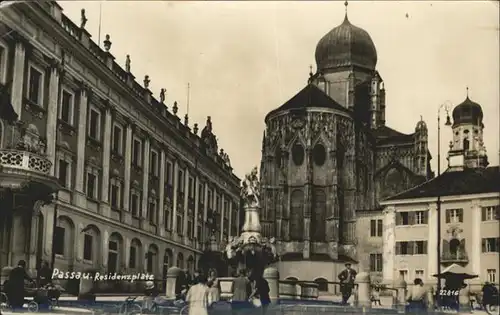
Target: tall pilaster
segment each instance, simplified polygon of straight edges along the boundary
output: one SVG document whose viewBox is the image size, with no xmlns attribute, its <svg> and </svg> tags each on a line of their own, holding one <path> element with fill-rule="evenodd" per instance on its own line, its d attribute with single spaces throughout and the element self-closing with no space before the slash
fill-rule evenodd
<svg viewBox="0 0 500 315">
<path fill-rule="evenodd" d="M 129 269 L 130 255 L 130 250 L 131 242 L 130 238 L 126 237 L 125 236 L 124 245 L 124 254 L 122 259 L 122 265 L 126 266 L 126 270 L 121 271 L 124 272 Z"/>
<path fill-rule="evenodd" d="M 103 236 L 102 239 L 102 256 L 103 254 L 102 263 L 102 267 L 107 271 L 108 262 L 109 242 L 109 234 L 108 230 L 104 230 Z"/>
<path fill-rule="evenodd" d="M 199 196 L 201 192 L 200 191 L 199 183 L 200 181 L 199 176 L 195 176 L 195 206 L 194 215 L 193 226 L 194 230 L 193 233 L 194 237 L 192 237 L 196 240 L 198 240 L 198 214 L 200 210 L 199 207 Z"/>
<path fill-rule="evenodd" d="M 14 63 L 13 76 L 11 98 L 11 102 L 13 107 L 15 111 L 18 115 L 18 119 L 21 119 L 22 110 L 23 102 L 23 95 L 24 79 L 25 69 L 26 51 L 25 46 L 23 42 L 16 42 L 15 47 Z"/>
<path fill-rule="evenodd" d="M 103 154 L 102 171 L 101 199 L 103 203 L 102 206 L 102 213 L 105 217 L 109 217 L 110 213 L 109 196 L 110 174 L 111 143 L 112 125 L 112 109 L 110 103 L 106 109 L 105 114 L 104 128 L 103 141 Z"/>
<path fill-rule="evenodd" d="M 225 215 L 225 197 L 224 193 L 221 193 L 220 201 L 221 205 L 221 216 L 220 235 L 220 240 L 224 240 L 224 231 L 225 225 L 224 227 Z"/>
<path fill-rule="evenodd" d="M 428 207 L 428 244 L 428 270 L 427 274 L 429 279 L 435 279 L 431 276 L 437 273 L 437 259 L 436 255 L 437 255 L 436 251 L 437 245 L 437 223 L 438 225 L 437 216 L 437 207 L 436 203 L 430 203 Z"/>
<path fill-rule="evenodd" d="M 149 170 L 150 146 L 150 142 L 149 135 L 146 135 L 144 142 L 144 148 L 143 171 L 143 185 L 142 204 L 141 223 L 143 230 L 147 224 L 149 224 L 147 218 L 147 214 L 149 210 L 148 208 L 149 188 Z"/>
<path fill-rule="evenodd" d="M 124 162 L 125 167 L 124 180 L 124 194 L 123 207 L 126 213 L 130 215 L 129 210 L 130 212 L 130 189 L 131 175 L 132 153 L 132 149 L 133 127 L 130 121 L 126 127 L 125 151 Z"/>
<path fill-rule="evenodd" d="M 384 238 L 383 247 L 383 255 L 384 259 L 383 268 L 383 278 L 384 282 L 393 284 L 392 283 L 394 279 L 394 269 L 395 247 L 396 242 L 395 241 L 396 214 L 396 210 L 394 206 L 387 206 L 383 211 L 383 240 Z"/>
<path fill-rule="evenodd" d="M 471 248 L 472 250 L 469 256 L 472 260 L 472 273 L 477 275 L 481 274 L 481 222 L 482 211 L 479 200 L 473 200 L 471 205 L 472 221 L 472 244 Z"/>
<path fill-rule="evenodd" d="M 81 207 L 86 208 L 86 200 L 84 190 L 84 184 L 85 176 L 84 172 L 85 168 L 85 160 L 86 138 L 86 128 L 87 116 L 89 91 L 88 87 L 84 86 L 80 89 L 79 102 L 78 134 L 77 139 L 77 163 L 76 168 L 75 189 L 76 193 L 74 195 L 77 199 L 73 201 L 74 205 Z"/>
<path fill-rule="evenodd" d="M 158 212 L 158 224 L 160 236 L 164 236 L 165 234 L 164 210 L 165 206 L 165 165 L 166 161 L 165 154 L 165 150 L 161 148 L 160 154 L 159 187 L 159 191 Z"/>
<path fill-rule="evenodd" d="M 228 225 L 229 223 L 228 230 L 228 237 L 229 239 L 232 235 L 233 219 L 233 208 L 232 210 L 233 203 L 230 199 L 229 201 L 228 208 L 229 213 L 228 216 Z"/>
<path fill-rule="evenodd" d="M 189 182 L 190 172 L 188 167 L 186 167 L 184 174 L 184 190 L 183 215 L 184 213 L 183 220 L 183 234 L 186 239 L 189 239 L 190 235 L 187 235 L 188 229 L 188 225 L 189 209 L 188 211 L 189 205 Z"/>
<path fill-rule="evenodd" d="M 55 62 L 50 68 L 49 93 L 47 111 L 46 140 L 47 138 L 46 150 L 47 156 L 52 164 L 50 171 L 50 175 L 54 177 L 55 171 L 56 143 L 57 141 L 57 124 L 58 114 L 59 92 L 59 83 L 60 79 L 59 68 L 59 64 Z"/>
<path fill-rule="evenodd" d="M 177 226 L 177 214 L 178 200 L 179 178 L 178 174 L 179 170 L 179 167 L 177 159 L 174 160 L 173 173 L 174 180 L 173 187 L 173 202 L 172 225 L 173 235 L 178 235 Z"/>
<path fill-rule="evenodd" d="M 208 181 L 205 181 L 203 187 L 205 193 L 204 194 L 204 200 L 203 205 L 204 203 L 203 216 L 202 229 L 203 237 L 203 241 L 207 241 L 209 237 L 209 233 L 207 236 L 206 231 L 206 224 L 208 217 L 208 207 L 209 209 L 208 200 L 208 193 L 209 189 L 208 185 Z"/>
</svg>

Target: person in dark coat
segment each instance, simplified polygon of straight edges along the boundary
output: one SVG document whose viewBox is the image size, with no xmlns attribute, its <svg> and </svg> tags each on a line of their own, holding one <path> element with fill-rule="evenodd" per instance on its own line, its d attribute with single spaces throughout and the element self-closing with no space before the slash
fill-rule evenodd
<svg viewBox="0 0 500 315">
<path fill-rule="evenodd" d="M 25 293 L 25 285 L 24 281 L 29 280 L 30 282 L 34 282 L 32 278 L 28 274 L 26 270 L 26 263 L 23 259 L 18 262 L 18 266 L 13 269 L 12 270 L 9 275 L 7 293 L 10 305 L 14 310 L 18 309 L 22 309 L 24 303 Z"/>
<path fill-rule="evenodd" d="M 250 277 L 250 281 L 254 283 L 254 290 L 249 298 L 259 298 L 261 306 L 261 314 L 266 314 L 268 306 L 271 304 L 270 291 L 269 285 L 266 279 L 264 279 L 261 273 L 256 273 Z"/>
<path fill-rule="evenodd" d="M 351 268 L 351 264 L 350 263 L 346 263 L 345 265 L 346 269 L 345 269 L 338 275 L 338 279 L 339 279 L 341 283 L 340 286 L 340 290 L 342 294 L 342 304 L 347 304 L 350 297 L 352 293 L 354 286 L 355 279 L 357 274 L 356 271 Z"/>
<path fill-rule="evenodd" d="M 246 272 L 244 269 L 240 269 L 238 273 L 238 277 L 233 280 L 231 306 L 233 315 L 238 314 L 252 306 L 249 301 L 252 289 L 250 280 L 246 277 Z"/>
<path fill-rule="evenodd" d="M 43 261 L 41 266 L 38 272 L 37 277 L 38 286 L 40 287 L 44 287 L 48 284 L 52 283 L 52 271 L 49 267 L 49 265 L 47 261 Z"/>
</svg>

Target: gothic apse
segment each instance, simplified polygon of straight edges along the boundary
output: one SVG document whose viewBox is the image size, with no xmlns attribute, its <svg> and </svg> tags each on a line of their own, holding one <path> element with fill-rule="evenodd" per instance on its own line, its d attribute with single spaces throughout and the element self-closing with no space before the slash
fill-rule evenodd
<svg viewBox="0 0 500 315">
<path fill-rule="evenodd" d="M 377 55 L 375 46 L 369 34 L 364 30 L 351 24 L 346 14 L 343 23 L 330 31 L 318 42 L 315 54 L 317 73 L 311 73 L 307 85 L 287 102 L 265 116 L 266 129 L 263 136 L 261 165 L 262 203 L 261 218 L 264 236 L 277 238 L 281 255 L 279 266 L 281 277 L 309 281 L 316 279 L 334 281 L 346 261 L 356 262 L 360 253 L 356 253 L 356 210 L 378 210 L 378 201 L 414 186 L 433 176 L 430 170 L 426 123 L 418 120 L 414 134 L 404 134 L 386 126 L 385 117 L 386 108 L 384 82 L 376 69 Z"/>
</svg>

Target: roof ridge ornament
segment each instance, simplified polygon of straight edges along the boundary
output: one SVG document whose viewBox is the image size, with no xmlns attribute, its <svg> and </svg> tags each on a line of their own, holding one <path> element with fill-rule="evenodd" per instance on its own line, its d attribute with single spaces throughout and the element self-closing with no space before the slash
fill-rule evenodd
<svg viewBox="0 0 500 315">
<path fill-rule="evenodd" d="M 348 21 L 348 1 L 346 1 L 344 2 L 345 10 L 345 17 L 344 21 Z"/>
</svg>

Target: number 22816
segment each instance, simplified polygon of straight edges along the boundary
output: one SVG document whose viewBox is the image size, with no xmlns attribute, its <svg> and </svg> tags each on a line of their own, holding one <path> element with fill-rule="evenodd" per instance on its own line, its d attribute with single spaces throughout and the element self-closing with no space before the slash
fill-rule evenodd
<svg viewBox="0 0 500 315">
<path fill-rule="evenodd" d="M 457 296 L 459 295 L 459 291 L 457 290 L 440 290 L 440 296 Z"/>
</svg>

